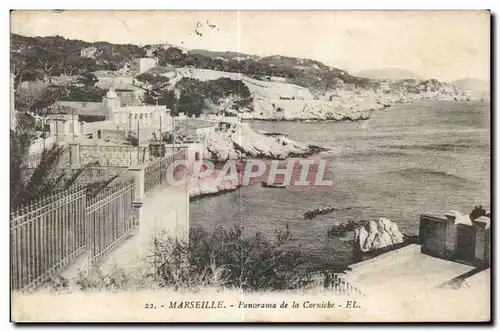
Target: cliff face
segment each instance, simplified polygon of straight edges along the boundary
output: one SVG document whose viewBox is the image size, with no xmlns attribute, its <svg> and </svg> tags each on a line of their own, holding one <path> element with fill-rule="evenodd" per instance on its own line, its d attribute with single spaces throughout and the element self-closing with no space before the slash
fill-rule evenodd
<svg viewBox="0 0 500 332">
<path fill-rule="evenodd" d="M 368 119 L 370 111 L 384 108 L 373 99 L 366 100 L 353 98 L 351 99 L 339 99 L 330 101 L 318 100 L 256 100 L 254 103 L 254 110 L 251 112 L 246 112 L 242 113 L 242 119 L 258 119 L 265 120 L 274 119 L 294 121 L 313 120 L 321 121 L 322 120 L 334 120 L 338 121 L 345 120 L 359 120 Z"/>
<path fill-rule="evenodd" d="M 224 161 L 230 159 L 250 158 L 252 157 L 259 158 L 282 159 L 286 158 L 292 155 L 309 155 L 313 152 L 307 146 L 280 135 L 276 136 L 267 136 L 257 132 L 245 123 L 240 123 L 238 128 L 227 132 L 215 132 L 205 145 L 207 158 L 216 161 Z"/>
<path fill-rule="evenodd" d="M 370 220 L 365 225 L 361 226 L 355 230 L 354 245 L 354 249 L 365 253 L 387 247 L 393 245 L 403 243 L 404 239 L 403 235 L 399 230 L 397 224 L 386 218 L 380 218 L 377 220 Z"/>
</svg>

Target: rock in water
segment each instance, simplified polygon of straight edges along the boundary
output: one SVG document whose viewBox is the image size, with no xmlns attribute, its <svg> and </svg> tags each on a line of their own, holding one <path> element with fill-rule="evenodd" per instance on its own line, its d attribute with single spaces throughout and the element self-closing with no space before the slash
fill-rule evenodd
<svg viewBox="0 0 500 332">
<path fill-rule="evenodd" d="M 399 230 L 397 224 L 386 218 L 379 218 L 377 221 L 371 220 L 364 225 L 355 229 L 355 235 L 354 240 L 355 248 L 365 253 L 393 245 L 403 243 L 404 239 L 403 235 Z"/>
<path fill-rule="evenodd" d="M 361 223 L 352 220 L 347 220 L 349 221 L 336 222 L 327 229 L 327 236 L 334 237 L 338 237 L 345 236 L 347 232 L 357 229 L 355 228 Z"/>
</svg>

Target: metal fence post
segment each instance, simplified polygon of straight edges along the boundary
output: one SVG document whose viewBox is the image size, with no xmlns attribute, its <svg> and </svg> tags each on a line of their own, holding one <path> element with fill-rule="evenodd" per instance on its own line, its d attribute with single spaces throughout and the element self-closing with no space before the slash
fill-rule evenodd
<svg viewBox="0 0 500 332">
<path fill-rule="evenodd" d="M 71 142 L 70 144 L 69 142 L 70 150 L 70 162 L 71 168 L 79 168 L 80 166 L 80 143 L 78 142 Z"/>
<path fill-rule="evenodd" d="M 140 209 L 143 204 L 144 200 L 145 178 L 145 165 L 131 165 L 128 169 L 132 174 L 134 178 L 135 185 L 134 192 L 133 206 L 137 209 L 137 215 L 139 219 L 139 226 L 140 224 Z"/>
<path fill-rule="evenodd" d="M 145 175 L 144 168 L 145 170 L 145 165 L 133 165 L 128 168 L 128 169 L 132 174 L 134 178 L 135 186 L 134 205 L 139 207 L 143 205 L 142 204 L 144 199 L 144 187 Z"/>
</svg>

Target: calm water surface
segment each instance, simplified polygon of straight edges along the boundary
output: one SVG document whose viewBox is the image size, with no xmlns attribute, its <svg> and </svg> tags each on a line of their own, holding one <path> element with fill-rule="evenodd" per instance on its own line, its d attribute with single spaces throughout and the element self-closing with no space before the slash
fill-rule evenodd
<svg viewBox="0 0 500 332">
<path fill-rule="evenodd" d="M 293 192 L 253 185 L 225 195 L 204 199 L 190 203 L 191 223 L 210 228 L 218 224 L 229 225 L 240 223 L 249 231 L 260 231 L 272 236 L 274 229 L 283 229 L 288 222 L 293 237 L 292 245 L 300 249 L 310 260 L 311 266 L 332 268 L 344 266 L 352 262 L 352 244 L 348 238 L 340 239 L 326 237 L 326 229 L 334 220 L 361 219 L 385 217 L 397 222 L 402 232 L 408 234 L 418 234 L 419 214 L 426 213 L 443 213 L 452 208 L 467 213 L 477 204 L 490 207 L 490 123 L 489 104 L 478 102 L 420 102 L 413 104 L 401 105 L 373 113 L 371 120 L 349 123 L 327 122 L 317 123 L 251 121 L 253 128 L 287 134 L 291 138 L 301 142 L 325 146 L 332 150 L 317 156 L 332 162 L 334 186 L 330 192 Z M 310 208 L 330 205 L 346 209 L 306 221 L 301 215 Z"/>
</svg>

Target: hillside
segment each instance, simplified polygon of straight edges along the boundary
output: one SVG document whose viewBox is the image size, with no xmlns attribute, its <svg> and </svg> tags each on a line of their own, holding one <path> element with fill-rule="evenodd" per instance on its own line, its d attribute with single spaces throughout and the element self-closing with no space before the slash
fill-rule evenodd
<svg viewBox="0 0 500 332">
<path fill-rule="evenodd" d="M 279 67 L 298 68 L 304 70 L 317 70 L 334 71 L 338 71 L 339 74 L 344 71 L 331 67 L 329 67 L 318 61 L 313 60 L 309 59 L 303 59 L 283 56 L 277 55 L 263 57 L 258 59 L 258 62 L 273 67 Z"/>
<path fill-rule="evenodd" d="M 254 99 L 268 99 L 273 100 L 280 99 L 280 97 L 287 96 L 299 99 L 312 100 L 313 97 L 308 89 L 300 86 L 288 83 L 263 81 L 251 78 L 245 75 L 237 73 L 203 69 L 185 68 L 177 68 L 177 76 L 173 79 L 171 79 L 171 83 L 176 84 L 181 78 L 190 78 L 202 81 L 207 81 L 216 80 L 220 78 L 228 78 L 241 81 L 247 86 Z"/>
<path fill-rule="evenodd" d="M 463 79 L 462 79 L 451 82 L 451 84 L 462 89 L 469 90 L 471 90 L 481 92 L 486 92 L 490 90 L 490 83 L 486 81 L 472 78 L 465 78 Z"/>
<path fill-rule="evenodd" d="M 417 79 L 419 80 L 423 78 L 408 70 L 397 68 L 383 68 L 381 69 L 365 70 L 356 74 L 357 76 L 372 79 L 398 80 L 407 79 Z"/>
<path fill-rule="evenodd" d="M 106 42 L 86 42 L 78 40 L 66 39 L 60 36 L 48 37 L 27 37 L 11 33 L 11 56 L 13 60 L 12 66 L 16 81 L 51 76 L 68 75 L 69 71 L 72 75 L 99 70 L 116 71 L 136 58 L 145 56 L 154 49 L 153 53 L 159 60 L 159 65 L 165 66 L 184 67 L 241 73 L 250 77 L 264 80 L 273 77 L 279 77 L 288 82 L 320 92 L 339 87 L 345 84 L 354 84 L 362 88 L 376 88 L 378 83 L 366 78 L 356 77 L 340 69 L 328 66 L 318 61 L 288 57 L 276 55 L 261 58 L 232 52 L 217 52 L 201 50 L 185 50 L 175 47 L 155 45 L 140 46 L 129 44 L 113 44 Z M 93 57 L 82 57 L 79 52 L 84 48 L 96 47 Z M 22 68 L 28 76 L 20 75 L 16 72 Z"/>
<path fill-rule="evenodd" d="M 448 84 L 434 79 L 426 80 L 407 78 L 415 74 L 396 69 L 377 71 L 378 75 L 406 78 L 384 83 L 384 88 L 379 80 L 354 76 L 343 70 L 329 66 L 315 60 L 276 55 L 260 57 L 232 52 L 218 52 L 202 50 L 186 50 L 166 44 L 150 45 L 113 44 L 106 42 L 87 42 L 59 37 L 28 37 L 11 34 L 11 67 L 16 87 L 21 87 L 20 83 L 40 80 L 50 84 L 40 92 L 34 103 L 26 88 L 24 99 L 16 97 L 16 109 L 34 111 L 51 105 L 55 100 L 72 101 L 100 101 L 105 91 L 99 88 L 98 78 L 93 74 L 101 70 L 114 77 L 123 76 L 141 85 L 145 92 L 144 103 L 165 105 L 174 112 L 181 112 L 196 116 L 208 112 L 241 113 L 246 119 L 327 120 L 359 120 L 368 118 L 370 111 L 386 107 L 395 102 L 404 102 L 417 99 L 441 99 L 461 100 L 465 97 L 460 90 Z M 154 55 L 158 60 L 158 66 L 140 75 L 128 68 L 134 59 Z M 60 81 L 70 82 L 62 85 L 55 83 Z"/>
<path fill-rule="evenodd" d="M 167 49 L 159 49 L 154 53 L 159 60 L 159 65 L 163 66 L 186 67 L 244 74 L 249 77 L 261 80 L 269 80 L 273 77 L 277 77 L 282 79 L 286 82 L 308 88 L 314 92 L 321 92 L 343 86 L 343 84 L 356 84 L 356 86 L 363 88 L 376 88 L 378 83 L 370 79 L 355 77 L 340 69 L 327 66 L 318 61 L 280 56 L 273 56 L 258 58 L 251 56 L 239 54 L 234 58 L 232 53 L 225 53 L 225 57 L 218 56 L 214 58 L 214 52 L 184 52 L 180 49 L 175 47 L 171 47 Z"/>
<path fill-rule="evenodd" d="M 236 52 L 226 51 L 221 52 L 205 50 L 201 49 L 192 49 L 187 51 L 188 54 L 196 54 L 205 56 L 214 59 L 220 58 L 229 59 L 235 59 L 239 58 L 246 59 L 253 59 L 255 60 L 259 58 L 258 56 L 245 54 Z"/>
</svg>

